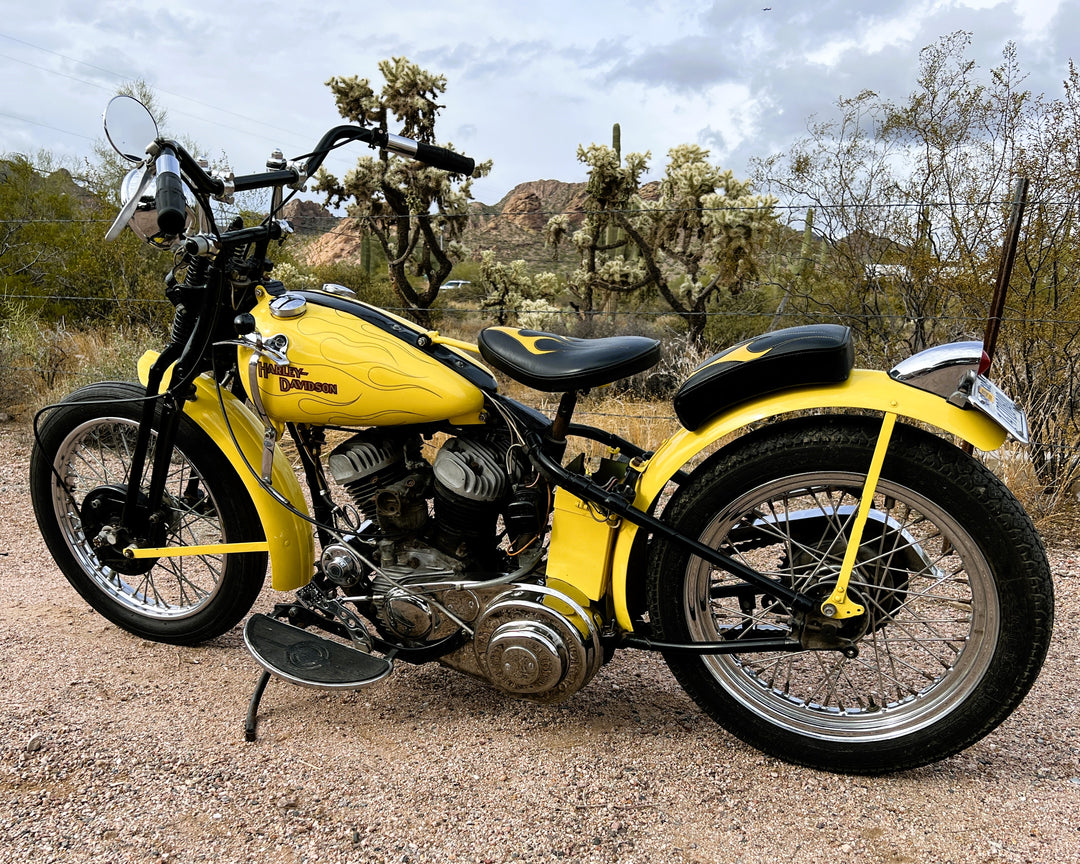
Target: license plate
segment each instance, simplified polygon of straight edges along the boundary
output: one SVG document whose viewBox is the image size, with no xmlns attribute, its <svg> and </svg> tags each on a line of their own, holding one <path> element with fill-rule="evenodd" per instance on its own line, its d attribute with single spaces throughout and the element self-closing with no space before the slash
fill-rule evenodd
<svg viewBox="0 0 1080 864">
<path fill-rule="evenodd" d="M 1010 399 L 998 386 L 982 375 L 978 375 L 974 383 L 969 399 L 969 404 L 995 421 L 1020 442 L 1026 444 L 1029 440 L 1029 430 L 1025 412 Z"/>
</svg>

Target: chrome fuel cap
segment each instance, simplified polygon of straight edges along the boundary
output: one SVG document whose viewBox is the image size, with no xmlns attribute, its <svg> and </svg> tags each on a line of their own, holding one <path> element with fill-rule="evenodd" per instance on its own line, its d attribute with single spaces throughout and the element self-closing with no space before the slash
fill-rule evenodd
<svg viewBox="0 0 1080 864">
<path fill-rule="evenodd" d="M 278 319 L 289 319 L 299 317 L 305 313 L 307 303 L 306 299 L 300 296 L 291 294 L 285 294 L 271 300 L 269 306 L 272 316 Z"/>
</svg>

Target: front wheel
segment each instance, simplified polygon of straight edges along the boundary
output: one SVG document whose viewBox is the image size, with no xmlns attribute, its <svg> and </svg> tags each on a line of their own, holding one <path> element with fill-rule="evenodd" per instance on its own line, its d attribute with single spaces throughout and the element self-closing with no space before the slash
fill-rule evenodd
<svg viewBox="0 0 1080 864">
<path fill-rule="evenodd" d="M 688 694 L 724 727 L 757 748 L 788 761 L 837 772 L 878 773 L 924 765 L 962 750 L 990 732 L 1014 710 L 1035 680 L 1047 651 L 1053 620 L 1053 587 L 1045 552 L 1029 518 L 1005 486 L 981 464 L 937 436 L 897 424 L 856 559 L 848 594 L 867 611 L 842 623 L 838 635 L 857 650 L 815 650 L 704 656 L 672 652 L 666 661 Z M 703 465 L 673 498 L 663 517 L 681 531 L 818 600 L 828 597 L 839 573 L 880 424 L 867 418 L 844 416 L 787 421 L 747 435 Z M 712 642 L 773 635 L 799 636 L 800 623 L 782 603 L 673 544 L 659 542 L 649 564 L 648 603 L 653 628 L 665 642 Z"/>
<path fill-rule="evenodd" d="M 200 554 L 152 559 L 127 559 L 99 540 L 118 523 L 127 489 L 130 461 L 140 423 L 142 387 L 112 382 L 90 385 L 72 394 L 49 413 L 41 424 L 31 459 L 31 493 L 37 522 L 51 554 L 70 583 L 96 610 L 117 625 L 142 638 L 176 644 L 193 644 L 218 636 L 234 626 L 250 608 L 261 589 L 267 566 L 267 553 Z M 155 518 L 165 526 L 164 546 L 192 546 L 262 540 L 263 534 L 257 512 L 237 473 L 211 439 L 186 415 L 181 417 L 162 504 Z M 156 436 L 152 436 L 147 465 L 151 464 Z"/>
</svg>

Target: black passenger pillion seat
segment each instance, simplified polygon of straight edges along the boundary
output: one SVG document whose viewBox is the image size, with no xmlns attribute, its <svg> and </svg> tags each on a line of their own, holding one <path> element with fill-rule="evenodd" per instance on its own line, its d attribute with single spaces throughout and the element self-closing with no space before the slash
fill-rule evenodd
<svg viewBox="0 0 1080 864">
<path fill-rule="evenodd" d="M 660 344 L 657 340 L 638 336 L 624 336 L 583 339 L 524 329 L 505 327 L 491 327 L 481 331 L 478 341 L 481 357 L 492 366 L 514 379 L 534 389 L 546 392 L 565 392 L 582 390 L 610 383 L 648 369 L 660 360 Z"/>
<path fill-rule="evenodd" d="M 755 397 L 795 387 L 840 383 L 848 379 L 854 364 L 854 349 L 850 328 L 841 325 L 824 324 L 786 328 L 754 337 L 715 354 L 699 366 L 684 383 L 674 397 L 676 415 L 684 427 L 693 431 L 724 410 Z"/>
</svg>

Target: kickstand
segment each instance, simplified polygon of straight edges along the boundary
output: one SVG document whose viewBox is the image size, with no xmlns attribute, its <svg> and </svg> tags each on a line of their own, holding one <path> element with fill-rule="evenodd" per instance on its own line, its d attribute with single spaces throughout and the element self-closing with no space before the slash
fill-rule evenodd
<svg viewBox="0 0 1080 864">
<path fill-rule="evenodd" d="M 271 676 L 270 672 L 264 671 L 260 678 L 252 695 L 249 705 L 245 723 L 245 741 L 252 742 L 257 740 L 258 709 L 263 695 Z"/>
</svg>

